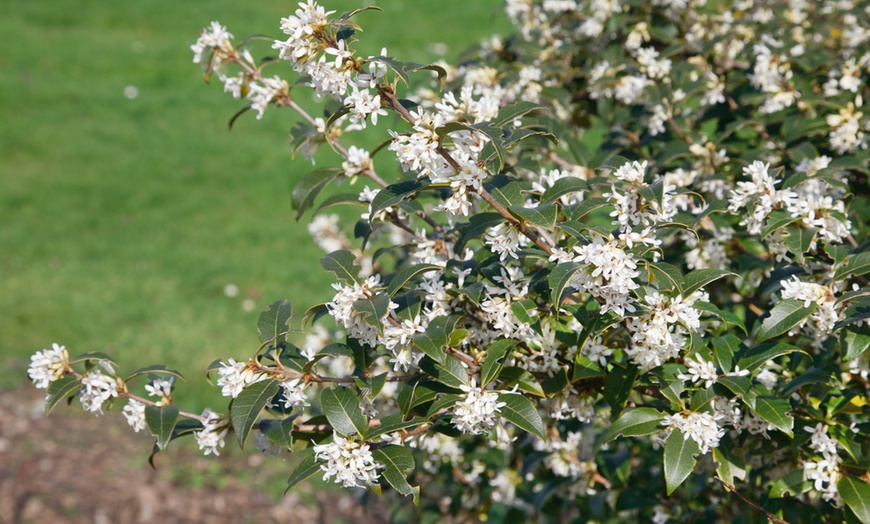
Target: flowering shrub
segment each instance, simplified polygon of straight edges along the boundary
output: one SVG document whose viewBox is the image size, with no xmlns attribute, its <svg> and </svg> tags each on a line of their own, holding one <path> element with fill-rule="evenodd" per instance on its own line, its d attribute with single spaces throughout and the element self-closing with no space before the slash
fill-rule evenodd
<svg viewBox="0 0 870 524">
<path fill-rule="evenodd" d="M 340 167 L 321 167 L 298 179 L 291 198 L 298 217 L 312 210 L 311 232 L 327 253 L 320 265 L 335 276 L 335 298 L 306 311 L 302 324 L 310 330 L 301 348 L 287 340 L 291 303 L 277 301 L 259 316 L 259 346 L 248 359 L 217 361 L 210 370 L 230 403 L 227 412 L 182 413 L 172 398 L 174 371 L 158 366 L 116 375 L 107 354 L 88 353 L 71 358 L 62 345 L 35 354 L 29 373 L 37 387 L 48 389 L 47 409 L 74 395 L 94 414 L 119 401 L 131 426 L 156 436 L 155 451 L 190 433 L 204 452 L 218 454 L 231 432 L 243 447 L 250 436 L 267 454 L 299 456 L 289 487 L 313 476 L 380 493 L 385 486 L 421 505 L 398 504 L 400 514 L 423 519 L 429 511 L 498 522 L 576 517 L 593 520 L 836 522 L 849 519 L 870 523 L 869 353 L 870 272 L 867 135 L 870 124 L 862 109 L 870 67 L 870 8 L 857 2 L 655 0 L 651 3 L 610 0 L 508 0 L 506 7 L 518 34 L 486 40 L 459 66 L 406 63 L 386 52 L 364 58 L 354 50 L 358 10 L 339 16 L 310 0 L 280 22 L 281 39 L 271 41 L 278 59 L 260 61 L 216 21 L 193 44 L 194 60 L 257 116 L 285 107 L 297 117 L 291 146 L 309 157 L 325 143 L 341 158 Z M 339 204 L 359 209 L 352 242 L 330 210 Z M 309 113 L 295 99 L 311 88 L 327 110 L 322 118 Z M 370 151 L 349 144 L 361 129 L 381 134 L 381 145 Z M 342 186 L 321 199 L 324 187 Z"/>
</svg>

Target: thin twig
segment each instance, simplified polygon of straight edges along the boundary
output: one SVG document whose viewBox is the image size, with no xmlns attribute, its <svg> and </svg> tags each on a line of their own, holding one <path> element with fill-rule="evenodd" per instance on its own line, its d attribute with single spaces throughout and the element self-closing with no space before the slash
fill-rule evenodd
<svg viewBox="0 0 870 524">
<path fill-rule="evenodd" d="M 754 508 L 764 513 L 769 520 L 777 524 L 789 524 L 789 522 L 778 517 L 765 509 L 755 502 L 747 498 L 737 491 L 735 487 L 725 482 L 717 476 L 712 477 L 719 482 L 729 491 L 737 495 L 742 500 Z"/>
</svg>

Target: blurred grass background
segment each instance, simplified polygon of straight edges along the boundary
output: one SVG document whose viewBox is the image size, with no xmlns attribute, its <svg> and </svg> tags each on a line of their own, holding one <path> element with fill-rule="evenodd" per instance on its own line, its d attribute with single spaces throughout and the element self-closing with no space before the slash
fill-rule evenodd
<svg viewBox="0 0 870 524">
<path fill-rule="evenodd" d="M 189 49 L 207 22 L 221 20 L 238 39 L 257 33 L 279 36 L 279 20 L 296 9 L 296 2 L 259 1 L 255 4 L 226 0 L 203 2 L 127 2 L 45 0 L 8 3 L 0 22 L 0 228 L 0 387 L 12 387 L 25 378 L 30 354 L 57 341 L 72 352 L 105 351 L 115 355 L 126 372 L 150 363 L 164 363 L 190 378 L 176 391 L 182 408 L 199 411 L 206 405 L 222 406 L 218 391 L 206 384 L 201 375 L 214 358 L 243 358 L 257 349 L 256 316 L 271 301 L 288 297 L 294 304 L 296 322 L 308 307 L 331 297 L 330 279 L 317 265 L 322 254 L 306 232 L 307 216 L 297 223 L 289 205 L 291 185 L 312 167 L 304 158 L 291 159 L 286 136 L 295 119 L 290 111 L 270 108 L 261 122 L 246 113 L 229 133 L 226 121 L 243 104 L 222 93 L 218 81 L 207 87 Z M 509 25 L 498 0 L 421 2 L 332 0 L 325 5 L 340 12 L 374 2 L 386 11 L 359 14 L 361 51 L 375 54 L 383 45 L 398 59 L 425 63 L 439 59 L 434 43 L 446 44 L 448 60 L 486 35 L 506 32 Z M 240 287 L 240 295 L 232 298 L 223 295 L 227 283 Z M 287 66 L 279 72 L 292 83 L 295 79 Z M 242 309 L 244 299 L 254 300 L 254 311 Z M 272 53 L 265 45 L 255 56 Z"/>
</svg>

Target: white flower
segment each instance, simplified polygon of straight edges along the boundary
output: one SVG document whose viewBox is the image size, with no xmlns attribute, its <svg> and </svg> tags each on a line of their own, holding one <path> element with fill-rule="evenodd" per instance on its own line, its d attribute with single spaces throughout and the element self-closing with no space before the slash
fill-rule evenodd
<svg viewBox="0 0 870 524">
<path fill-rule="evenodd" d="M 31 358 L 31 363 L 28 369 L 28 375 L 38 389 L 47 389 L 51 383 L 62 377 L 69 369 L 69 357 L 67 349 L 61 345 L 53 343 L 51 349 L 44 349 L 34 354 Z"/>
<path fill-rule="evenodd" d="M 100 370 L 95 368 L 82 377 L 81 381 L 82 387 L 80 391 L 80 400 L 84 409 L 95 414 L 102 414 L 102 405 L 105 401 L 118 395 L 118 381 L 113 377 L 102 374 Z"/>
<path fill-rule="evenodd" d="M 682 373 L 676 377 L 683 381 L 687 381 L 696 382 L 703 381 L 707 389 L 717 382 L 718 376 L 716 366 L 711 362 L 706 361 L 698 354 L 696 360 L 686 359 L 685 364 L 688 368 L 688 374 Z"/>
<path fill-rule="evenodd" d="M 212 454 L 219 455 L 219 448 L 223 448 L 225 444 L 225 438 L 228 432 L 228 424 L 222 421 L 221 415 L 207 408 L 203 411 L 202 416 L 206 419 L 203 423 L 203 429 L 199 431 L 194 431 L 194 436 L 200 449 L 206 455 Z"/>
<path fill-rule="evenodd" d="M 145 404 L 134 399 L 130 399 L 121 412 L 125 417 L 127 422 L 135 432 L 143 431 L 146 429 L 145 412 Z"/>
<path fill-rule="evenodd" d="M 245 362 L 236 362 L 234 359 L 230 358 L 227 363 L 221 362 L 221 366 L 218 370 L 220 377 L 215 384 L 222 388 L 222 395 L 234 398 L 247 386 L 251 384 L 267 378 L 267 375 L 261 372 L 256 369 L 256 362 L 252 360 Z"/>
<path fill-rule="evenodd" d="M 170 376 L 169 378 L 163 379 L 156 379 L 146 385 L 145 388 L 149 395 L 160 399 L 157 403 L 158 407 L 169 404 L 171 399 L 172 389 L 175 377 Z"/>
<path fill-rule="evenodd" d="M 473 378 L 471 384 L 460 387 L 466 393 L 465 398 L 456 403 L 452 419 L 454 426 L 464 433 L 477 435 L 487 432 L 495 425 L 499 418 L 498 413 L 501 407 L 505 406 L 506 402 L 499 402 L 497 393 L 477 387 Z"/>
<path fill-rule="evenodd" d="M 489 229 L 485 237 L 485 243 L 490 246 L 492 252 L 499 255 L 502 262 L 509 258 L 518 259 L 517 252 L 527 238 L 512 224 L 504 222 Z"/>
<path fill-rule="evenodd" d="M 348 149 L 347 159 L 342 164 L 342 168 L 346 177 L 351 177 L 372 168 L 372 160 L 370 154 L 367 150 L 351 145 Z"/>
<path fill-rule="evenodd" d="M 344 438 L 334 432 L 332 442 L 314 446 L 315 458 L 326 463 L 320 466 L 325 473 L 322 480 L 326 481 L 335 476 L 335 483 L 340 483 L 344 487 L 360 487 L 360 482 L 369 485 L 377 484 L 378 477 L 377 466 L 367 443 L 359 443 Z"/>
<path fill-rule="evenodd" d="M 343 101 L 344 105 L 350 108 L 350 122 L 357 123 L 364 128 L 366 123 L 366 117 L 371 115 L 371 121 L 373 125 L 377 125 L 378 115 L 387 115 L 386 109 L 381 108 L 381 100 L 379 94 L 372 95 L 370 89 L 359 89 L 355 84 L 351 85 L 352 91 Z"/>
<path fill-rule="evenodd" d="M 719 427 L 715 417 L 708 413 L 689 412 L 688 415 L 681 413 L 666 416 L 662 424 L 667 426 L 671 429 L 679 429 L 683 434 L 684 439 L 692 438 L 699 445 L 701 454 L 706 454 L 712 449 L 718 447 L 720 439 L 725 435 L 725 430 Z"/>
<path fill-rule="evenodd" d="M 281 382 L 280 386 L 282 390 L 284 407 L 287 409 L 299 408 L 303 408 L 310 405 L 304 392 L 304 390 L 307 384 L 302 379 L 291 379 Z"/>
</svg>

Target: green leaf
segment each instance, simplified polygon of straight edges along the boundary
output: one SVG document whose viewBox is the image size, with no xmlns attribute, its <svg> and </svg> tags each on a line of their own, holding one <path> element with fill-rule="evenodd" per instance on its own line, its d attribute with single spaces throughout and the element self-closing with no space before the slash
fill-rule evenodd
<svg viewBox="0 0 870 524">
<path fill-rule="evenodd" d="M 864 326 L 855 327 L 851 326 L 841 329 L 840 334 L 840 353 L 844 362 L 848 362 L 857 358 L 863 354 L 870 346 L 870 327 Z"/>
<path fill-rule="evenodd" d="M 720 443 L 720 445 L 712 450 L 714 459 L 718 465 L 716 471 L 718 476 L 726 483 L 730 485 L 735 485 L 735 479 L 744 480 L 747 472 L 742 448 L 736 453 L 723 443 Z"/>
<path fill-rule="evenodd" d="M 711 342 L 713 347 L 713 355 L 717 365 L 723 372 L 727 373 L 731 371 L 733 367 L 733 361 L 735 355 L 741 347 L 741 339 L 730 333 L 723 336 L 714 338 Z"/>
<path fill-rule="evenodd" d="M 837 488 L 840 495 L 846 505 L 863 524 L 870 524 L 870 485 L 854 477 L 844 476 L 837 482 Z"/>
<path fill-rule="evenodd" d="M 488 384 L 500 374 L 508 357 L 513 349 L 518 343 L 518 341 L 509 339 L 502 339 L 494 342 L 487 347 L 486 352 L 486 357 L 480 368 L 481 387 L 485 387 Z"/>
<path fill-rule="evenodd" d="M 554 185 L 546 190 L 541 197 L 540 204 L 546 204 L 554 202 L 563 196 L 573 193 L 587 191 L 589 190 L 589 186 L 586 181 L 578 177 L 572 176 L 567 176 L 557 180 Z"/>
<path fill-rule="evenodd" d="M 414 344 L 430 358 L 437 363 L 443 364 L 447 356 L 445 349 L 449 341 L 449 334 L 444 326 L 430 324 L 427 328 L 425 332 L 417 335 L 413 338 Z"/>
<path fill-rule="evenodd" d="M 813 228 L 802 229 L 794 228 L 788 228 L 789 233 L 785 240 L 786 245 L 792 253 L 798 256 L 798 258 L 802 260 L 803 256 L 810 248 L 818 230 Z"/>
<path fill-rule="evenodd" d="M 114 360 L 107 354 L 102 352 L 85 352 L 72 357 L 69 361 L 70 364 L 74 364 L 79 362 L 91 360 L 102 361 L 107 361 L 111 363 L 116 364 Z"/>
<path fill-rule="evenodd" d="M 507 151 L 502 140 L 502 130 L 493 126 L 487 122 L 483 122 L 470 127 L 480 132 L 489 138 L 489 142 L 484 147 L 480 154 L 480 158 L 488 162 L 494 156 L 497 158 L 497 167 L 494 172 L 500 173 L 504 170 L 505 160 L 507 156 Z M 493 151 L 490 154 L 489 150 Z"/>
<path fill-rule="evenodd" d="M 791 406 L 788 400 L 769 396 L 760 396 L 756 398 L 754 411 L 761 418 L 789 436 L 793 438 L 794 418 L 787 413 L 791 410 Z"/>
<path fill-rule="evenodd" d="M 503 175 L 496 175 L 484 184 L 485 189 L 501 204 L 506 207 L 515 206 L 523 207 L 525 203 L 525 199 L 522 192 L 528 188 L 528 183 L 520 180 Z"/>
<path fill-rule="evenodd" d="M 387 481 L 396 491 L 405 496 L 413 495 L 414 505 L 419 504 L 420 486 L 412 487 L 407 480 L 407 474 L 414 469 L 415 465 L 414 459 L 410 451 L 405 447 L 394 445 L 387 445 L 372 452 L 374 460 L 381 463 L 385 466 L 381 473 Z"/>
<path fill-rule="evenodd" d="M 287 299 L 272 302 L 259 316 L 257 325 L 258 333 L 261 342 L 265 343 L 271 341 L 277 346 L 286 340 L 286 335 L 288 327 L 289 321 L 292 315 L 292 305 Z"/>
<path fill-rule="evenodd" d="M 427 373 L 437 381 L 450 387 L 457 388 L 467 384 L 468 380 L 468 373 L 464 366 L 456 359 L 448 355 L 445 359 L 443 363 L 439 363 L 427 356 L 422 358 L 419 363 L 420 369 Z"/>
<path fill-rule="evenodd" d="M 81 386 L 80 380 L 73 375 L 67 374 L 52 382 L 50 384 L 47 390 L 47 398 L 45 406 L 45 414 L 48 415 L 55 406 L 63 399 L 77 392 Z"/>
<path fill-rule="evenodd" d="M 505 388 L 509 388 L 517 384 L 520 390 L 540 397 L 545 397 L 546 395 L 542 387 L 536 378 L 528 371 L 516 366 L 505 366 L 499 375 L 499 379 L 506 381 Z"/>
<path fill-rule="evenodd" d="M 602 197 L 592 197 L 586 199 L 573 208 L 570 213 L 570 219 L 573 221 L 578 221 L 586 215 L 599 208 L 611 205 L 609 199 Z"/>
<path fill-rule="evenodd" d="M 424 189 L 429 184 L 416 180 L 408 180 L 387 186 L 379 191 L 372 201 L 369 221 L 371 222 L 377 214 L 387 208 L 398 204 L 410 196 Z"/>
<path fill-rule="evenodd" d="M 545 432 L 543 422 L 533 403 L 525 397 L 516 393 L 501 393 L 498 397 L 499 402 L 503 402 L 506 404 L 500 408 L 500 415 L 518 427 L 541 438 L 541 439 L 546 440 Z"/>
<path fill-rule="evenodd" d="M 772 485 L 768 496 L 773 499 L 782 498 L 787 495 L 796 496 L 809 491 L 812 487 L 813 483 L 809 480 L 805 480 L 803 470 L 799 469 L 790 472 L 778 480 Z"/>
<path fill-rule="evenodd" d="M 326 270 L 334 274 L 340 280 L 346 284 L 353 283 L 359 283 L 357 277 L 361 267 L 355 264 L 356 257 L 349 250 L 337 250 L 320 259 L 321 266 Z"/>
<path fill-rule="evenodd" d="M 323 200 L 319 206 L 315 210 L 313 214 L 318 214 L 328 208 L 344 204 L 364 207 L 368 207 L 367 203 L 359 201 L 359 193 L 339 193 L 330 196 Z"/>
<path fill-rule="evenodd" d="M 679 269 L 672 265 L 664 262 L 654 263 L 649 262 L 648 268 L 652 277 L 649 279 L 651 284 L 654 279 L 658 279 L 663 282 L 666 286 L 658 286 L 662 289 L 675 289 L 684 296 L 683 288 L 684 286 L 683 277 Z"/>
<path fill-rule="evenodd" d="M 338 387 L 324 390 L 321 395 L 321 402 L 323 411 L 335 431 L 344 436 L 350 436 L 354 434 L 364 437 L 366 433 L 368 422 L 361 410 L 359 399 L 347 387 Z"/>
<path fill-rule="evenodd" d="M 576 273 L 584 268 L 586 265 L 576 262 L 569 262 L 556 265 L 553 267 L 548 278 L 548 282 L 551 293 L 551 299 L 555 311 L 558 311 L 561 306 L 564 291 Z"/>
<path fill-rule="evenodd" d="M 170 369 L 163 365 L 152 365 L 137 369 L 123 380 L 126 382 L 135 377 L 152 373 L 159 374 L 165 374 L 172 375 L 184 380 L 184 378 L 182 374 L 176 370 Z"/>
<path fill-rule="evenodd" d="M 370 60 L 380 62 L 386 65 L 395 72 L 398 77 L 408 86 L 409 84 L 409 79 L 405 70 L 406 64 L 392 57 L 380 56 L 375 57 L 371 57 Z"/>
<path fill-rule="evenodd" d="M 637 366 L 631 365 L 625 368 L 617 365 L 614 365 L 605 382 L 603 393 L 604 400 L 611 406 L 611 421 L 618 419 L 623 410 L 634 385 L 635 380 L 640 372 Z"/>
<path fill-rule="evenodd" d="M 792 345 L 782 342 L 764 344 L 754 347 L 741 356 L 738 362 L 738 366 L 742 369 L 753 371 L 760 367 L 767 361 L 787 354 L 796 353 L 800 353 L 809 357 L 807 353 Z"/>
<path fill-rule="evenodd" d="M 372 10 L 383 11 L 383 9 L 379 7 L 374 5 L 359 8 L 343 13 L 338 19 L 343 22 L 348 20 L 355 15 L 368 10 Z"/>
<path fill-rule="evenodd" d="M 412 279 L 422 273 L 440 270 L 444 269 L 440 266 L 432 264 L 420 264 L 416 265 L 410 266 L 398 271 L 387 287 L 387 293 L 391 298 Z"/>
<path fill-rule="evenodd" d="M 696 463 L 695 454 L 700 452 L 699 446 L 692 438 L 685 438 L 683 432 L 677 429 L 674 429 L 666 442 L 663 459 L 664 459 L 664 471 L 667 490 L 667 494 L 671 495 L 676 489 L 692 472 Z"/>
<path fill-rule="evenodd" d="M 295 416 L 291 416 L 284 419 L 262 419 L 259 424 L 259 430 L 275 445 L 283 449 L 291 449 L 293 444 L 292 434 Z"/>
<path fill-rule="evenodd" d="M 762 240 L 772 233 L 792 223 L 802 219 L 801 215 L 793 216 L 792 213 L 784 210 L 774 210 L 768 215 L 766 223 L 761 232 L 761 238 Z"/>
<path fill-rule="evenodd" d="M 737 276 L 734 272 L 716 269 L 698 269 L 690 272 L 684 276 L 684 287 L 682 293 L 683 297 L 687 297 L 712 282 L 730 275 Z"/>
<path fill-rule="evenodd" d="M 439 81 L 440 87 L 443 88 L 447 78 L 447 71 L 441 66 L 437 64 L 428 64 L 424 65 L 409 63 L 406 66 L 405 71 L 409 74 L 423 70 L 428 70 L 437 73 Z"/>
<path fill-rule="evenodd" d="M 172 435 L 173 430 L 178 422 L 179 408 L 173 405 L 159 407 L 151 406 L 145 406 L 145 418 L 146 424 L 151 434 L 157 438 L 157 446 L 161 451 L 165 449 Z"/>
<path fill-rule="evenodd" d="M 243 448 L 249 434 L 254 423 L 269 400 L 276 395 L 279 389 L 279 383 L 274 380 L 263 380 L 247 386 L 231 403 L 231 422 L 241 448 Z"/>
<path fill-rule="evenodd" d="M 319 462 L 314 458 L 314 449 L 308 449 L 302 452 L 303 458 L 292 473 L 288 480 L 288 484 L 285 492 L 301 482 L 306 480 L 316 474 L 322 471 Z"/>
<path fill-rule="evenodd" d="M 832 280 L 839 280 L 843 279 L 849 275 L 856 276 L 860 276 L 870 272 L 870 252 L 864 252 L 852 256 L 848 258 L 844 266 L 841 267 L 836 271 Z"/>
<path fill-rule="evenodd" d="M 291 208 L 297 211 L 296 220 L 300 218 L 304 212 L 312 206 L 316 197 L 341 171 L 341 169 L 325 167 L 317 169 L 306 174 L 294 187 L 291 194 Z"/>
<path fill-rule="evenodd" d="M 426 418 L 429 419 L 437 415 L 440 411 L 448 409 L 452 407 L 464 397 L 459 394 L 444 394 L 432 403 L 426 413 Z"/>
<path fill-rule="evenodd" d="M 792 298 L 781 300 L 771 311 L 770 314 L 763 322 L 756 336 L 756 341 L 761 342 L 779 336 L 788 332 L 797 326 L 814 312 L 818 306 L 815 302 L 811 302 L 809 307 L 804 307 L 804 301 Z"/>
<path fill-rule="evenodd" d="M 696 309 L 707 312 L 719 318 L 728 327 L 732 326 L 740 329 L 744 334 L 748 334 L 748 332 L 743 321 L 732 312 L 722 310 L 716 306 L 708 302 L 700 301 L 696 301 L 692 306 Z"/>
<path fill-rule="evenodd" d="M 605 438 L 605 442 L 610 441 L 621 435 L 625 437 L 640 436 L 644 436 L 659 432 L 662 428 L 661 423 L 664 419 L 664 415 L 656 409 L 647 407 L 636 408 L 623 412 L 620 416 L 612 425 L 608 431 Z"/>
<path fill-rule="evenodd" d="M 649 202 L 656 202 L 659 209 L 662 209 L 664 197 L 664 178 L 663 178 L 652 184 L 644 186 L 638 188 L 637 191 L 643 198 Z"/>
<path fill-rule="evenodd" d="M 558 209 L 555 204 L 542 204 L 534 208 L 528 208 L 521 206 L 510 206 L 508 209 L 512 215 L 533 225 L 548 230 L 552 230 L 555 225 L 557 217 Z"/>
<path fill-rule="evenodd" d="M 496 127 L 501 127 L 513 123 L 513 121 L 533 111 L 540 110 L 549 111 L 546 107 L 538 104 L 522 101 L 520 101 L 505 107 L 501 108 L 492 123 Z"/>
</svg>

